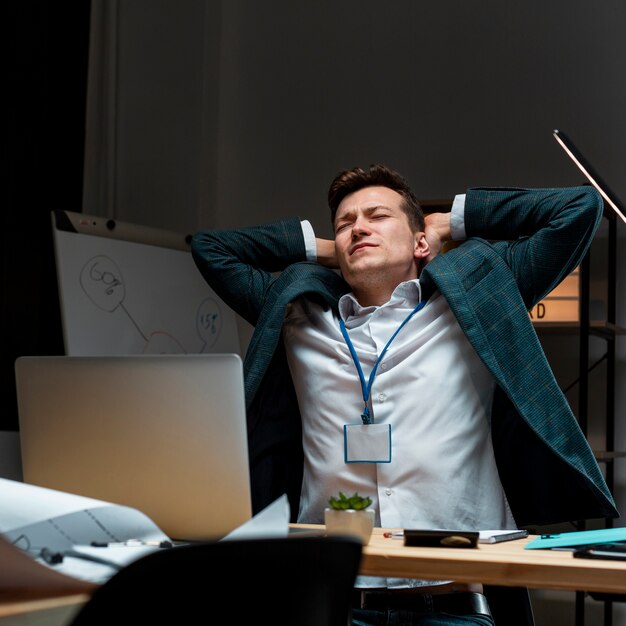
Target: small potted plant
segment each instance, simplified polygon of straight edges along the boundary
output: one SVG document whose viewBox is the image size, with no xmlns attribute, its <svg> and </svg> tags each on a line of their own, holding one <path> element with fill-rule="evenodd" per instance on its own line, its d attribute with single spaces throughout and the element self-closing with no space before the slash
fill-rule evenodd
<svg viewBox="0 0 626 626">
<path fill-rule="evenodd" d="M 329 497 L 328 506 L 325 510 L 325 519 L 326 533 L 336 535 L 356 535 L 365 545 L 369 541 L 375 521 L 375 511 L 370 506 L 373 500 L 369 497 L 363 497 L 356 493 L 349 497 L 339 491 L 338 496 Z"/>
</svg>

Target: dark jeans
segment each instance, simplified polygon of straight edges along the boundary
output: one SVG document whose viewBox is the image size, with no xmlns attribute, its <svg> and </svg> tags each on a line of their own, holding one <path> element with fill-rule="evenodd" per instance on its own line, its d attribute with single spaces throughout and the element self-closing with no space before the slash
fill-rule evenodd
<svg viewBox="0 0 626 626">
<path fill-rule="evenodd" d="M 362 609 L 352 609 L 352 626 L 466 626 L 470 625 L 477 626 L 494 626 L 495 624 L 491 617 L 483 615 L 469 615 L 459 616 L 441 613 L 416 613 L 411 611 L 390 609 L 381 611 Z"/>
<path fill-rule="evenodd" d="M 426 594 L 410 595 L 394 593 L 376 593 L 366 593 L 361 599 L 356 594 L 352 612 L 352 626 L 495 626 L 485 597 L 480 594 L 467 593 L 432 595 Z"/>
</svg>

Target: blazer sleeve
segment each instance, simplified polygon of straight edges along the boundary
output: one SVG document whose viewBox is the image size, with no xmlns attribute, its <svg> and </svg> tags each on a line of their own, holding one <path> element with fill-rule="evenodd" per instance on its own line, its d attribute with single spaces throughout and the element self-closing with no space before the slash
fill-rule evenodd
<svg viewBox="0 0 626 626">
<path fill-rule="evenodd" d="M 277 273 L 294 263 L 306 260 L 306 251 L 300 220 L 296 218 L 260 226 L 229 230 L 200 231 L 193 236 L 191 247 L 192 256 L 197 267 L 208 284 L 224 302 L 251 324 L 255 325 Z"/>
<path fill-rule="evenodd" d="M 475 188 L 468 190 L 465 203 L 465 222 L 467 236 L 484 238 L 495 243 L 495 248 L 512 270 L 525 303 L 529 308 L 544 297 L 580 263 L 590 245 L 602 217 L 603 203 L 600 194 L 591 186 L 543 189 Z"/>
</svg>

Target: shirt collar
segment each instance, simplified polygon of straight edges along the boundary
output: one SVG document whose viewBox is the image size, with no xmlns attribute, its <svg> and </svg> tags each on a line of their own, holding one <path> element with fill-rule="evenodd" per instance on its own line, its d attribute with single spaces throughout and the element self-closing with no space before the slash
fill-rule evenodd
<svg viewBox="0 0 626 626">
<path fill-rule="evenodd" d="M 380 306 L 372 306 L 364 307 L 359 304 L 352 292 L 347 293 L 342 296 L 338 303 L 338 308 L 340 316 L 345 322 L 351 317 L 359 317 L 369 315 L 379 308 L 383 307 L 406 308 L 413 308 L 422 300 L 422 290 L 418 278 L 402 282 L 395 288 L 389 301 Z"/>
</svg>

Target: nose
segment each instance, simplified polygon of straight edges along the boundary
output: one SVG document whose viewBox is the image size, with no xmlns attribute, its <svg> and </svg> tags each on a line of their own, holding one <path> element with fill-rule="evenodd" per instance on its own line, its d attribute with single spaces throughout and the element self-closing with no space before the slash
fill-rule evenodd
<svg viewBox="0 0 626 626">
<path fill-rule="evenodd" d="M 352 227 L 352 237 L 353 239 L 357 238 L 362 235 L 369 233 L 369 229 L 367 224 L 367 220 L 362 216 L 358 216 L 355 220 Z"/>
</svg>

